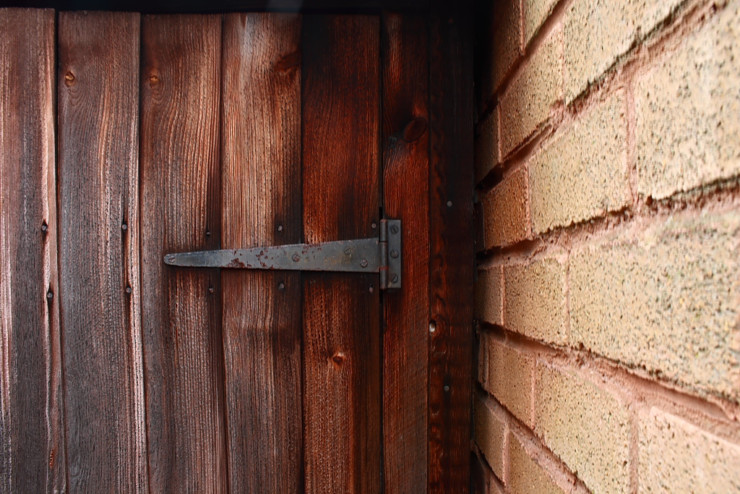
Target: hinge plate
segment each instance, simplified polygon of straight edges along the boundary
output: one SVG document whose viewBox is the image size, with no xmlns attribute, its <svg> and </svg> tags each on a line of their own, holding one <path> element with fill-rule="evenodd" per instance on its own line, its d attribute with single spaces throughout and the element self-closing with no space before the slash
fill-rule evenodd
<svg viewBox="0 0 740 494">
<path fill-rule="evenodd" d="M 261 247 L 188 252 L 166 254 L 163 259 L 166 265 L 196 268 L 249 269 L 264 270 L 291 270 L 325 272 L 353 272 L 380 273 L 380 289 L 397 289 L 401 287 L 402 264 L 401 220 L 385 219 L 380 222 L 379 237 L 326 242 L 315 244 L 297 244 Z"/>
</svg>

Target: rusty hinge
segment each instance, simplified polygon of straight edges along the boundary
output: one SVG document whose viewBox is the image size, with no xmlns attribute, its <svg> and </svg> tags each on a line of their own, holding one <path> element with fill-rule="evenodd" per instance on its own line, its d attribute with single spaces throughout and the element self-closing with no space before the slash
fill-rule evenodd
<svg viewBox="0 0 740 494">
<path fill-rule="evenodd" d="M 164 262 L 169 265 L 187 267 L 272 270 L 284 270 L 380 273 L 380 290 L 401 288 L 401 221 L 394 219 L 382 219 L 380 223 L 379 237 L 308 244 L 300 244 L 234 249 L 173 253 L 164 255 Z"/>
</svg>

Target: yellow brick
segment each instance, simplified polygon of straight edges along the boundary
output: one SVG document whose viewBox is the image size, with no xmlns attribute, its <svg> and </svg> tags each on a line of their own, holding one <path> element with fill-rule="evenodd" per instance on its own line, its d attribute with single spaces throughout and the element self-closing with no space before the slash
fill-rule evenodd
<svg viewBox="0 0 740 494">
<path fill-rule="evenodd" d="M 531 402 L 534 366 L 534 359 L 527 354 L 516 350 L 504 344 L 493 336 L 481 334 L 481 345 L 486 345 L 487 370 L 488 374 L 483 384 L 484 388 L 490 393 L 519 420 L 528 425 L 532 426 L 531 409 Z"/>
<path fill-rule="evenodd" d="M 512 81 L 501 101 L 500 127 L 501 131 L 501 158 L 504 159 L 530 136 L 547 120 L 554 105 L 562 98 L 562 47 L 563 33 L 562 29 L 558 29 L 547 37 L 547 39 L 531 56 Z"/>
<path fill-rule="evenodd" d="M 641 195 L 660 199 L 716 181 L 740 175 L 740 60 L 740 2 L 735 1 L 700 30 L 686 40 L 677 51 L 668 55 L 638 81 L 635 90 L 636 127 L 639 180 L 638 190 Z"/>
<path fill-rule="evenodd" d="M 625 117 L 626 104 L 623 93 L 619 92 L 592 110 L 582 119 L 566 130 L 534 157 L 529 166 L 530 180 L 530 202 L 533 231 L 538 234 L 554 228 L 584 221 L 627 206 L 631 199 L 629 187 L 629 173 L 626 161 L 626 141 L 627 125 Z"/>
<path fill-rule="evenodd" d="M 608 392 L 569 372 L 538 364 L 536 375 L 535 416 L 535 431 L 551 451 L 561 459 L 593 492 L 616 493 L 625 493 L 629 491 L 629 442 L 630 428 L 628 411 L 622 403 Z"/>
<path fill-rule="evenodd" d="M 723 493 L 740 492 L 740 445 L 729 442 L 706 432 L 680 418 L 654 408 L 641 420 L 639 431 L 639 487 L 641 492 L 661 492 Z"/>
<path fill-rule="evenodd" d="M 531 493 L 542 494 L 558 494 L 566 492 L 559 487 L 542 467 L 535 462 L 525 450 L 519 438 L 516 434 L 510 434 L 509 439 L 509 474 L 508 485 L 509 489 L 512 494 L 527 494 Z"/>
<path fill-rule="evenodd" d="M 644 38 L 679 5 L 686 0 L 575 0 L 566 11 L 564 33 L 565 31 L 565 99 L 568 104 L 584 91 L 590 83 L 597 80 L 636 42 Z"/>
<path fill-rule="evenodd" d="M 484 35 L 481 60 L 488 71 L 483 78 L 482 89 L 485 102 L 498 90 L 505 77 L 509 72 L 522 54 L 521 43 L 520 18 L 521 14 L 520 1 L 493 1 L 493 7 L 490 12 L 489 29 Z"/>
<path fill-rule="evenodd" d="M 476 286 L 476 317 L 481 321 L 491 324 L 502 325 L 502 291 L 501 293 L 502 269 L 499 265 L 492 268 L 479 271 Z"/>
<path fill-rule="evenodd" d="M 557 3 L 557 0 L 524 0 L 523 5 L 525 44 L 528 44 L 550 14 Z"/>
<path fill-rule="evenodd" d="M 483 121 L 479 123 L 479 133 L 476 139 L 475 146 L 475 161 L 476 181 L 482 180 L 490 170 L 492 170 L 498 163 L 498 136 L 497 113 L 495 109 L 494 112 L 486 117 Z"/>
<path fill-rule="evenodd" d="M 581 343 L 588 349 L 631 366 L 642 367 L 672 381 L 703 391 L 716 393 L 736 399 L 740 396 L 740 339 L 737 334 L 740 317 L 740 256 L 739 248 L 740 212 L 732 211 L 724 214 L 703 212 L 697 217 L 670 218 L 641 232 L 630 235 L 615 233 L 598 245 L 588 246 L 573 253 L 570 259 L 570 290 L 571 336 L 573 344 Z"/>
<path fill-rule="evenodd" d="M 505 284 L 504 327 L 537 340 L 562 344 L 566 342 L 565 281 L 565 266 L 558 259 L 549 257 L 536 260 L 528 264 L 509 265 L 504 267 Z"/>
<path fill-rule="evenodd" d="M 491 403 L 489 399 L 479 396 L 475 400 L 474 422 L 475 440 L 480 450 L 496 475 L 501 479 L 503 476 L 503 449 L 506 430 L 503 413 L 500 409 L 494 409 L 495 405 Z"/>
<path fill-rule="evenodd" d="M 484 243 L 486 248 L 510 245 L 527 238 L 529 231 L 527 212 L 527 179 L 526 170 L 520 169 L 507 177 L 490 192 L 482 197 L 482 201 L 484 220 Z"/>
</svg>

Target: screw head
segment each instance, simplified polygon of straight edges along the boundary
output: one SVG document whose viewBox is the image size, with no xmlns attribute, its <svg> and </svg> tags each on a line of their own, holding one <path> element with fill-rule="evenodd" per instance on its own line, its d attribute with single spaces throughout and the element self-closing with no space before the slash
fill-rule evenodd
<svg viewBox="0 0 740 494">
<path fill-rule="evenodd" d="M 396 249 L 392 249 L 390 253 L 390 256 L 395 259 L 399 257 L 399 253 Z"/>
<path fill-rule="evenodd" d="M 371 224 L 371 228 L 374 229 L 378 228 L 377 227 L 377 223 L 376 222 L 372 222 Z"/>
<path fill-rule="evenodd" d="M 396 225 L 392 225 L 390 229 L 392 234 L 398 234 L 399 230 L 398 226 Z"/>
<path fill-rule="evenodd" d="M 121 225 L 121 229 L 124 231 L 125 231 L 129 228 L 128 227 L 126 223 L 124 223 Z"/>
<path fill-rule="evenodd" d="M 284 282 L 279 282 L 278 285 L 278 290 L 283 291 L 285 289 L 285 285 Z"/>
<path fill-rule="evenodd" d="M 131 286 L 127 286 L 125 289 L 126 294 L 130 294 L 132 293 L 132 289 Z"/>
<path fill-rule="evenodd" d="M 216 291 L 215 290 L 213 286 L 209 286 L 208 291 L 211 295 L 212 294 Z"/>
<path fill-rule="evenodd" d="M 391 279 L 392 283 L 397 283 L 399 280 L 399 276 L 396 274 L 394 274 Z"/>
<path fill-rule="evenodd" d="M 360 263 L 360 266 L 364 268 L 366 268 L 368 265 L 368 261 L 366 259 L 362 259 Z"/>
<path fill-rule="evenodd" d="M 277 227 L 277 231 L 280 232 L 282 232 L 284 228 L 283 225 L 278 225 Z"/>
<path fill-rule="evenodd" d="M 292 259 L 294 262 L 298 262 L 300 260 L 300 256 L 297 254 L 293 254 Z"/>
<path fill-rule="evenodd" d="M 52 300 L 53 298 L 53 292 L 50 290 L 49 290 L 46 295 L 46 297 L 48 300 Z"/>
<path fill-rule="evenodd" d="M 344 250 L 344 254 L 347 256 L 350 256 L 352 252 L 352 249 L 348 247 Z"/>
</svg>

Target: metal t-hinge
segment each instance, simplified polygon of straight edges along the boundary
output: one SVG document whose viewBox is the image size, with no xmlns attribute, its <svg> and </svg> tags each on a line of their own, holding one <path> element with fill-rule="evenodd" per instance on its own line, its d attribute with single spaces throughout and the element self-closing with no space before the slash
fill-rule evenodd
<svg viewBox="0 0 740 494">
<path fill-rule="evenodd" d="M 176 253 L 172 253 L 164 255 L 164 261 L 167 265 L 198 268 L 251 269 L 262 270 L 287 270 L 336 272 L 380 273 L 380 290 L 401 288 L 401 220 L 383 219 L 380 223 L 379 237 L 327 242 L 315 244 L 297 244 L 261 247 Z"/>
</svg>

